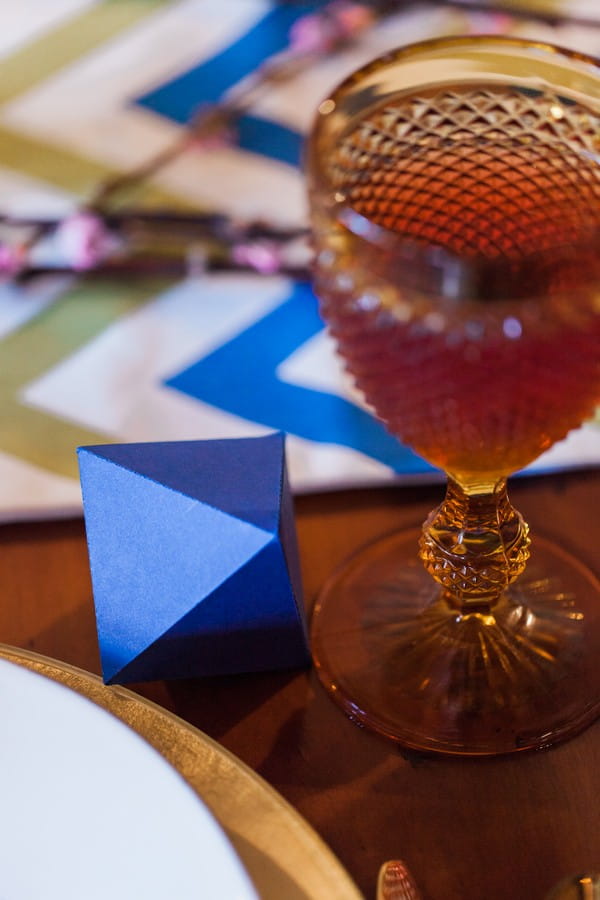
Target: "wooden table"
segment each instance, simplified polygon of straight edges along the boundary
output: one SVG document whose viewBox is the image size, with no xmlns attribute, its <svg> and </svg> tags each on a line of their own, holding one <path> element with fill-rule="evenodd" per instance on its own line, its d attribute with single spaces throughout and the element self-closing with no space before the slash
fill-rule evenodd
<svg viewBox="0 0 600 900">
<path fill-rule="evenodd" d="M 548 889 L 566 874 L 600 867 L 600 721 L 569 743 L 547 751 L 486 760 L 432 759 L 410 754 L 350 723 L 325 694 L 313 673 L 304 671 L 133 686 L 137 691 L 167 707 L 215 738 L 258 772 L 290 801 L 333 849 L 368 898 L 373 898 L 377 869 L 384 859 L 402 856 L 408 863 L 429 900 L 541 900 Z M 54 657 L 94 672 L 100 673 L 83 520 L 11 524 L 0 528 L 0 641 Z M 308 606 L 325 578 L 347 553 L 365 542 L 396 527 L 418 523 L 441 497 L 442 487 L 367 490 L 297 498 L 297 522 Z M 580 472 L 512 481 L 511 499 L 532 525 L 571 548 L 596 571 L 600 571 L 600 473 Z"/>
</svg>

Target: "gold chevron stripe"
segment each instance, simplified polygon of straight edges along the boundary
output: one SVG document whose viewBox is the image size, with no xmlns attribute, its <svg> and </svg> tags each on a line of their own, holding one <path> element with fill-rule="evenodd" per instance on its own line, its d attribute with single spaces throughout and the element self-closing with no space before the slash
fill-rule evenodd
<svg viewBox="0 0 600 900">
<path fill-rule="evenodd" d="M 2 61 L 2 76 L 0 80 L 0 104 L 4 104 L 13 99 L 54 73 L 141 20 L 152 14 L 159 8 L 169 4 L 169 0 L 105 0 L 83 11 L 52 30 L 46 32 Z"/>
<path fill-rule="evenodd" d="M 166 289 L 170 283 L 165 280 L 153 280 L 127 285 L 110 281 L 79 284 L 67 291 L 65 295 L 15 332 L 11 333 L 0 342 L 2 365 L 0 386 L 0 449 L 42 468 L 64 476 L 77 477 L 75 447 L 81 444 L 110 442 L 111 437 L 22 404 L 18 396 L 25 386 L 92 339 L 114 321 L 144 304 Z"/>
<path fill-rule="evenodd" d="M 84 200 L 89 197 L 100 181 L 115 174 L 115 170 L 63 148 L 44 143 L 33 138 L 0 126 L 0 164 L 68 191 L 80 197 Z M 185 199 L 174 196 L 155 185 L 145 182 L 136 192 L 136 204 L 141 202 L 144 206 L 165 207 L 172 209 L 181 209 L 186 207 Z M 119 199 L 123 199 L 123 194 L 119 194 Z"/>
</svg>

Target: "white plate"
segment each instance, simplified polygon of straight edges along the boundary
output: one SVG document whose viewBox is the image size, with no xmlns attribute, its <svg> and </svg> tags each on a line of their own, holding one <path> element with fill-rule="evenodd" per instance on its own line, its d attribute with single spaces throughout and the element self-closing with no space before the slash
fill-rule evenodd
<svg viewBox="0 0 600 900">
<path fill-rule="evenodd" d="M 141 738 L 113 716 L 61 685 L 0 659 L 0 900 L 199 900 L 257 900 L 257 896 L 235 852 L 212 815 L 174 769 Z"/>
</svg>

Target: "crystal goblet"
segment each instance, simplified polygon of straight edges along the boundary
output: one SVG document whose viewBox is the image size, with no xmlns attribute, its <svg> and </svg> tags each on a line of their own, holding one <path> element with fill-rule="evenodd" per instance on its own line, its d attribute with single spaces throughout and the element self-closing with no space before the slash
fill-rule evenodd
<svg viewBox="0 0 600 900">
<path fill-rule="evenodd" d="M 447 496 L 419 531 L 389 535 L 360 552 L 328 582 L 317 601 L 313 619 L 313 654 L 322 682 L 351 718 L 411 748 L 445 753 L 484 755 L 546 746 L 575 734 L 600 713 L 600 635 L 598 578 L 564 548 L 534 535 L 507 498 L 506 480 L 593 414 L 600 397 L 600 69 L 593 59 L 539 42 L 483 36 L 433 40 L 386 54 L 348 77 L 320 106 L 308 146 L 308 181 L 315 250 L 315 284 L 324 316 L 348 368 L 367 401 L 391 432 L 448 475 Z"/>
</svg>

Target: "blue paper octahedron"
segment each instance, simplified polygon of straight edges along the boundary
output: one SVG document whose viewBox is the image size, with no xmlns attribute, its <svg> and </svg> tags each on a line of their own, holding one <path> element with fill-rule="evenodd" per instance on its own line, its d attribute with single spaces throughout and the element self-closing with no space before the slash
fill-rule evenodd
<svg viewBox="0 0 600 900">
<path fill-rule="evenodd" d="M 258 438 L 88 446 L 78 452 L 99 644 L 105 683 L 118 683 L 306 666 L 309 660 L 292 505 L 285 469 L 284 436 L 277 433 Z"/>
</svg>

